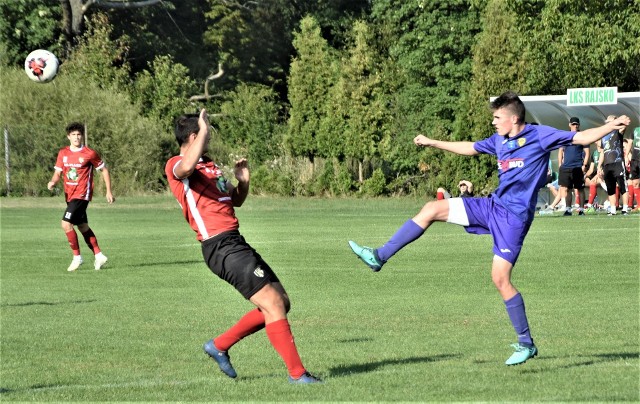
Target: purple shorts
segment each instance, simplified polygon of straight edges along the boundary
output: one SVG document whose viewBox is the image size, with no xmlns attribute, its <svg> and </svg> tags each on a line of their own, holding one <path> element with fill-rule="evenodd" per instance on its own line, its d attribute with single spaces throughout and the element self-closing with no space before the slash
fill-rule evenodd
<svg viewBox="0 0 640 404">
<path fill-rule="evenodd" d="M 524 222 L 515 215 L 500 205 L 494 202 L 491 196 L 487 198 L 464 198 L 463 201 L 470 226 L 465 226 L 465 230 L 469 233 L 474 234 L 492 234 L 494 242 L 493 249 L 494 254 L 504 259 L 514 265 L 519 255 L 526 235 L 530 227 L 531 222 Z"/>
</svg>

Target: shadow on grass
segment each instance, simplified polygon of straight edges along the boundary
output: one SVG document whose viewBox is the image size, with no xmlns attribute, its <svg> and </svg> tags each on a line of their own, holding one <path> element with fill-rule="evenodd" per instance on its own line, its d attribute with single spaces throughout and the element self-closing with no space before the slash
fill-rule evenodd
<svg viewBox="0 0 640 404">
<path fill-rule="evenodd" d="M 175 261 L 157 262 L 148 262 L 132 264 L 124 265 L 118 265 L 118 267 L 128 268 L 151 267 L 155 266 L 166 267 L 164 266 L 174 269 L 172 266 L 178 265 L 197 264 L 202 264 L 205 262 L 201 259 L 197 260 L 192 260 Z"/>
<path fill-rule="evenodd" d="M 330 376 L 335 377 L 347 376 L 356 373 L 366 373 L 374 371 L 382 367 L 389 366 L 406 365 L 408 364 L 434 362 L 452 359 L 461 356 L 457 354 L 443 354 L 433 356 L 413 357 L 402 359 L 391 359 L 374 362 L 360 364 L 346 365 L 342 365 L 335 367 L 329 369 Z"/>
<path fill-rule="evenodd" d="M 521 373 L 539 373 L 555 369 L 567 369 L 586 366 L 589 366 L 600 363 L 611 362 L 619 360 L 630 360 L 634 359 L 636 360 L 640 358 L 640 352 L 623 352 L 619 353 L 609 353 L 586 355 L 585 356 L 584 360 L 573 363 L 536 369 L 523 369 Z M 534 359 L 533 361 L 559 359 L 570 360 L 570 357 L 554 357 L 545 356 Z"/>
<path fill-rule="evenodd" d="M 358 338 L 354 338 L 337 340 L 336 342 L 341 343 L 351 343 L 368 342 L 373 341 L 373 338 L 365 337 L 362 337 Z"/>
<path fill-rule="evenodd" d="M 77 304 L 92 303 L 98 301 L 95 299 L 90 300 L 81 300 L 62 302 L 51 302 L 39 301 L 10 304 L 4 304 L 0 307 L 20 307 L 35 306 L 39 305 L 44 306 L 51 306 L 71 304 Z"/>
</svg>

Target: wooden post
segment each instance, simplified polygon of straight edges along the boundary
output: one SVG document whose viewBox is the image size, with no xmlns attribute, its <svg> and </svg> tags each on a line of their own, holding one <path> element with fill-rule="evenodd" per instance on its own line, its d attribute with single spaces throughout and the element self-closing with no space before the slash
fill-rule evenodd
<svg viewBox="0 0 640 404">
<path fill-rule="evenodd" d="M 10 178 L 10 157 L 9 136 L 9 132 L 7 127 L 5 125 L 4 129 L 4 133 L 5 155 L 5 162 L 6 170 L 5 174 L 6 184 L 6 196 L 9 196 L 11 187 Z"/>
</svg>

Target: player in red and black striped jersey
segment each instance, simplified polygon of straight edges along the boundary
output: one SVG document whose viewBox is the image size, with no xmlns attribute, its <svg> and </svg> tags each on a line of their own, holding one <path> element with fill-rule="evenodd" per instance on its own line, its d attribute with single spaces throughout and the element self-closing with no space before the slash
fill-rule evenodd
<svg viewBox="0 0 640 404">
<path fill-rule="evenodd" d="M 237 374 L 230 361 L 228 350 L 242 339 L 264 328 L 271 343 L 284 361 L 288 369 L 290 382 L 298 384 L 316 383 L 321 381 L 307 372 L 300 359 L 287 317 L 290 306 L 289 297 L 273 270 L 245 240 L 238 230 L 239 226 L 234 208 L 243 205 L 249 191 L 250 174 L 246 159 L 235 162 L 234 175 L 238 183 L 236 187 L 225 178 L 221 169 L 210 159 L 204 155 L 208 147 L 210 136 L 209 123 L 205 109 L 198 115 L 183 115 L 176 120 L 175 135 L 180 148 L 180 154 L 168 160 L 165 170 L 170 189 L 180 204 L 185 218 L 201 242 L 203 257 L 212 272 L 230 284 L 257 307 L 244 315 L 236 324 L 220 335 L 204 344 L 204 350 L 228 377 L 235 378 Z"/>
<path fill-rule="evenodd" d="M 74 225 L 78 227 L 85 241 L 95 256 L 94 265 L 94 270 L 100 270 L 107 261 L 107 257 L 101 252 L 95 235 L 89 226 L 86 212 L 88 205 L 92 198 L 94 189 L 93 176 L 94 169 L 102 172 L 106 188 L 106 198 L 109 203 L 115 202 L 111 189 L 111 181 L 109 172 L 98 153 L 84 145 L 84 125 L 78 122 L 73 122 L 67 126 L 66 130 L 70 145 L 60 149 L 54 169 L 54 173 L 47 187 L 51 191 L 62 178 L 67 207 L 61 221 L 61 226 L 67 237 L 74 256 L 68 271 L 75 271 L 83 263 L 78 240 Z"/>
</svg>

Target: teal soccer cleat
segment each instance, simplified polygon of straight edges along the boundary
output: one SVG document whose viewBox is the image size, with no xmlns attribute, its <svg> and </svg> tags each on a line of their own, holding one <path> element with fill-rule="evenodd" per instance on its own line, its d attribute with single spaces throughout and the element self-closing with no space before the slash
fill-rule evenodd
<svg viewBox="0 0 640 404">
<path fill-rule="evenodd" d="M 309 372 L 305 372 L 302 376 L 296 379 L 295 379 L 290 376 L 289 377 L 289 382 L 292 384 L 306 384 L 323 383 L 322 380 L 310 374 Z"/>
<path fill-rule="evenodd" d="M 509 365 L 517 365 L 521 364 L 525 362 L 529 359 L 534 357 L 539 353 L 535 345 L 531 345 L 531 346 L 520 343 L 511 344 L 515 351 L 504 364 Z"/>
<path fill-rule="evenodd" d="M 213 340 L 209 340 L 208 342 L 204 344 L 203 348 L 206 354 L 216 361 L 221 371 L 231 378 L 236 378 L 237 374 L 232 365 L 230 361 L 230 358 L 227 352 L 218 350 L 214 345 Z"/>
<path fill-rule="evenodd" d="M 376 255 L 375 250 L 369 247 L 363 247 L 352 241 L 349 241 L 349 244 L 354 253 L 368 266 L 375 272 L 379 272 L 384 263 Z"/>
</svg>

